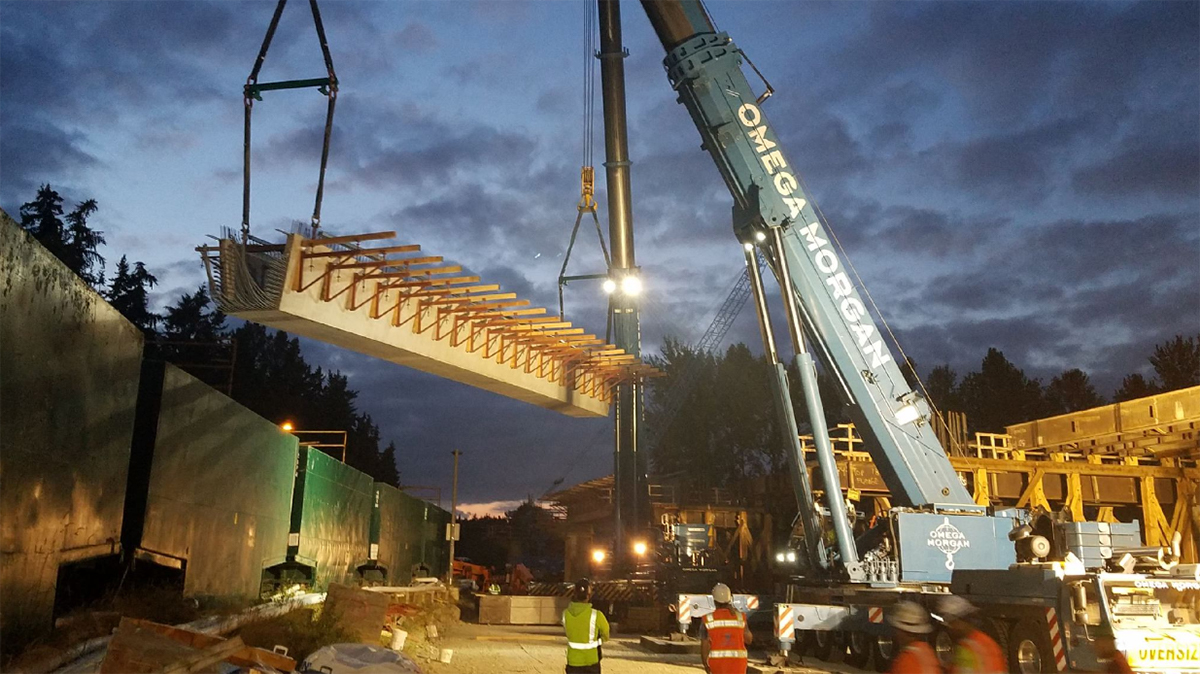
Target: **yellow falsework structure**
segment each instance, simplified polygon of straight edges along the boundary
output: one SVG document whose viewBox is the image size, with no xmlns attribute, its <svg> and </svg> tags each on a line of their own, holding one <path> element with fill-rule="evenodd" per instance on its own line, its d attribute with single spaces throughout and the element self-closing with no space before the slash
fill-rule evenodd
<svg viewBox="0 0 1200 674">
<path fill-rule="evenodd" d="M 1200 386 L 1007 427 L 1004 434 L 977 433 L 972 443 L 949 442 L 955 449 L 949 459 L 979 505 L 1022 507 L 1062 513 L 1073 521 L 1141 521 L 1147 546 L 1167 545 L 1179 531 L 1184 563 L 1199 562 L 1197 528 L 1200 522 L 1197 486 L 1200 481 Z M 887 507 L 887 488 L 851 424 L 842 424 L 832 434 L 842 488 L 848 493 L 872 500 L 876 511 Z M 815 452 L 810 435 L 801 439 L 805 452 Z"/>
<path fill-rule="evenodd" d="M 229 315 L 318 340 L 574 416 L 606 417 L 614 387 L 621 382 L 653 376 L 657 372 L 633 356 L 519 298 L 436 256 L 422 254 L 418 244 L 367 246 L 363 244 L 394 238 L 394 231 L 347 236 L 311 238 L 291 233 L 284 243 L 272 243 L 251 237 L 243 242 L 228 233 L 217 245 L 199 247 L 217 307 Z"/>
</svg>

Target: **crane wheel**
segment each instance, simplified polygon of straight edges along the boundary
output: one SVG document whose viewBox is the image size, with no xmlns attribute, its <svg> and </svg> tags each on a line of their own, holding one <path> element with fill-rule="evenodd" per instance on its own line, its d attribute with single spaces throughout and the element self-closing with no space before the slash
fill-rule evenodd
<svg viewBox="0 0 1200 674">
<path fill-rule="evenodd" d="M 840 663 L 845 659 L 846 651 L 846 644 L 842 637 L 843 633 L 839 631 L 813 630 L 809 632 L 810 643 L 808 651 L 822 661 L 833 663 Z"/>
<path fill-rule="evenodd" d="M 1056 670 L 1046 627 L 1034 621 L 1026 619 L 1017 623 L 1011 633 L 1007 647 L 1010 671 L 1020 674 L 1035 674 L 1050 673 Z"/>
<path fill-rule="evenodd" d="M 954 663 L 954 651 L 955 647 L 954 640 L 947 628 L 944 625 L 936 627 L 930 639 L 930 643 L 941 666 L 947 670 L 951 669 Z"/>
<path fill-rule="evenodd" d="M 855 630 L 845 632 L 845 640 L 848 648 L 847 663 L 856 668 L 866 669 L 873 654 L 874 636 L 865 632 Z"/>
<path fill-rule="evenodd" d="M 1005 654 L 1006 658 L 1009 651 L 1009 641 L 1010 625 L 1005 621 L 998 619 L 986 619 L 982 622 L 981 629 L 987 636 L 993 639 L 998 646 L 1001 653 Z"/>
<path fill-rule="evenodd" d="M 872 656 L 876 672 L 886 672 L 890 669 L 892 659 L 895 653 L 894 641 L 890 635 L 878 635 L 874 637 L 872 644 Z"/>
</svg>

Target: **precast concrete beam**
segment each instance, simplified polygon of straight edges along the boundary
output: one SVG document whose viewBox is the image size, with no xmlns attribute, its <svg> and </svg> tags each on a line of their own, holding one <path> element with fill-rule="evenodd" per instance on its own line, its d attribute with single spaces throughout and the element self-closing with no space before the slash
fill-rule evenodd
<svg viewBox="0 0 1200 674">
<path fill-rule="evenodd" d="M 247 246 L 232 238 L 222 239 L 218 246 L 199 247 L 208 272 L 211 292 L 221 310 L 232 316 L 324 342 L 576 417 L 606 417 L 615 385 L 655 374 L 636 358 L 539 309 L 492 284 L 482 284 L 477 276 L 464 275 L 460 266 L 445 264 L 440 257 L 419 255 L 419 246 L 360 247 L 361 240 L 378 240 L 388 233 L 311 240 L 293 233 L 283 245 L 251 241 Z"/>
</svg>

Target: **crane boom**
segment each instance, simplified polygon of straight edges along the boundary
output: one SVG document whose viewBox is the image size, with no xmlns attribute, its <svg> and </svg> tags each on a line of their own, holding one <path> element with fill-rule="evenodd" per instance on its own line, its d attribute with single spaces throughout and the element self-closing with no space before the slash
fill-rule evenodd
<svg viewBox="0 0 1200 674">
<path fill-rule="evenodd" d="M 734 228 L 740 242 L 770 246 L 777 227 L 779 251 L 792 271 L 791 280 L 806 336 L 818 358 L 836 378 L 892 497 L 898 505 L 976 508 L 973 501 L 955 473 L 931 426 L 929 406 L 909 387 L 814 208 L 781 146 L 740 66 L 745 56 L 726 34 L 715 30 L 699 0 L 668 2 L 643 0 L 643 5 L 668 55 L 664 61 L 670 82 L 695 123 L 734 200 Z"/>
</svg>

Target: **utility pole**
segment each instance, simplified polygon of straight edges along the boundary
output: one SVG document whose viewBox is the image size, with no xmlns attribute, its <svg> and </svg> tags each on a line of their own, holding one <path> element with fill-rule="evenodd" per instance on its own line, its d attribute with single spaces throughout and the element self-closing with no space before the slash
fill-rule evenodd
<svg viewBox="0 0 1200 674">
<path fill-rule="evenodd" d="M 451 452 L 454 458 L 453 468 L 451 520 L 447 534 L 449 541 L 449 561 L 447 573 L 447 586 L 453 586 L 453 562 L 455 558 L 455 545 L 457 537 L 457 517 L 456 513 L 457 505 L 457 497 L 458 467 L 461 451 L 456 449 Z"/>
<path fill-rule="evenodd" d="M 606 289 L 610 289 L 610 306 L 614 345 L 628 353 L 640 358 L 639 295 L 642 289 L 640 271 L 635 263 L 628 148 L 624 71 L 623 60 L 628 55 L 622 44 L 620 10 L 618 0 L 598 0 L 599 17 L 601 77 L 605 138 L 605 161 L 611 253 L 611 261 Z M 633 566 L 632 538 L 643 534 L 644 522 L 645 459 L 640 452 L 643 388 L 641 382 L 629 381 L 618 384 L 615 397 L 614 500 L 614 570 L 619 574 L 629 573 Z"/>
</svg>

